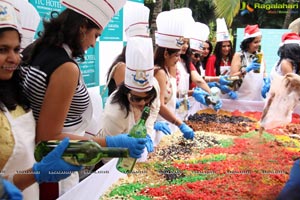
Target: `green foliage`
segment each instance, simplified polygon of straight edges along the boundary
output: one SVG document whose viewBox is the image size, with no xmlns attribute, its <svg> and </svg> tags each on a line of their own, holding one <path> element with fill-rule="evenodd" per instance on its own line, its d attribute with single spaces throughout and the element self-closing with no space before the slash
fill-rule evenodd
<svg viewBox="0 0 300 200">
<path fill-rule="evenodd" d="M 224 16 L 226 23 L 227 21 L 228 26 L 230 27 L 233 21 L 234 17 L 238 14 L 240 7 L 240 0 L 231 0 L 229 4 L 228 1 L 222 0 L 214 0 L 215 7 L 216 17 L 221 18 L 223 18 Z"/>
</svg>

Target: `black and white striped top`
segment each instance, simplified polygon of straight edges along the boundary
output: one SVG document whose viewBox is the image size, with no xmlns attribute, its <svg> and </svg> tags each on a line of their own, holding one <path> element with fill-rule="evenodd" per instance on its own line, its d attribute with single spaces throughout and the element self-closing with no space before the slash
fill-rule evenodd
<svg viewBox="0 0 300 200">
<path fill-rule="evenodd" d="M 26 66 L 22 66 L 20 72 L 22 79 L 21 83 L 25 94 L 29 101 L 30 101 L 30 105 L 33 111 L 34 116 L 37 121 L 41 108 L 48 84 L 50 77 L 54 70 L 58 67 L 64 63 L 68 62 L 72 62 L 78 65 L 75 61 L 71 59 L 63 48 L 57 47 L 52 47 L 43 50 L 38 54 L 30 65 Z M 89 97 L 87 89 L 82 79 L 80 79 L 77 86 L 66 118 L 64 123 L 64 127 L 68 127 L 76 125 L 82 122 L 82 116 L 83 112 L 87 109 L 89 102 Z"/>
</svg>

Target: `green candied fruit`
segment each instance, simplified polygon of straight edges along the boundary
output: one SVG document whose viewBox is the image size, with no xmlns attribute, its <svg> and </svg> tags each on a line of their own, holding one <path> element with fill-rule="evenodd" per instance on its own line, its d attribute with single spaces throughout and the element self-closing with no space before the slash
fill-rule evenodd
<svg viewBox="0 0 300 200">
<path fill-rule="evenodd" d="M 207 179 L 207 175 L 199 175 L 195 176 L 189 176 L 176 179 L 169 183 L 172 185 L 175 184 L 180 185 L 186 183 L 190 183 L 198 181 L 206 180 Z"/>
<path fill-rule="evenodd" d="M 227 148 L 233 145 L 234 144 L 233 139 L 222 139 L 224 140 L 219 140 L 220 145 L 225 148 Z"/>
<path fill-rule="evenodd" d="M 144 196 L 134 196 L 130 198 L 133 198 L 131 199 L 138 200 L 152 200 L 152 198 Z"/>
<path fill-rule="evenodd" d="M 258 131 L 251 131 L 247 133 L 246 133 L 241 136 L 241 138 L 251 138 L 257 136 L 259 134 Z M 266 132 L 263 132 L 262 137 L 264 139 L 267 141 L 272 141 L 276 139 L 274 135 L 273 137 L 273 135 Z"/>
<path fill-rule="evenodd" d="M 139 191 L 146 186 L 145 184 L 135 183 L 131 184 L 124 184 L 112 190 L 109 195 L 110 197 L 117 196 L 132 196 L 138 191 Z"/>
</svg>

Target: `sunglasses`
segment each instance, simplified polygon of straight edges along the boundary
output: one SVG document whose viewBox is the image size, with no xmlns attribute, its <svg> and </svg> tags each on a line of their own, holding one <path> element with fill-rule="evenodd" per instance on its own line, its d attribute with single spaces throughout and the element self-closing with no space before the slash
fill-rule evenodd
<svg viewBox="0 0 300 200">
<path fill-rule="evenodd" d="M 149 95 L 144 97 L 137 96 L 130 93 L 128 93 L 128 94 L 130 101 L 135 102 L 139 102 L 143 100 L 146 102 L 151 102 L 149 101 L 153 100 L 154 96 L 153 95 Z"/>
<path fill-rule="evenodd" d="M 194 52 L 191 53 L 196 57 L 194 58 L 200 58 L 202 56 L 198 53 Z"/>
</svg>

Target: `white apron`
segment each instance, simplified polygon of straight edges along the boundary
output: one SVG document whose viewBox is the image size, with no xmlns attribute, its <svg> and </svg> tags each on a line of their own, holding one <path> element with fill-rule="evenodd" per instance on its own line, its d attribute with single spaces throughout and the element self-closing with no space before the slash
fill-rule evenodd
<svg viewBox="0 0 300 200">
<path fill-rule="evenodd" d="M 177 88 L 175 91 L 179 93 L 179 100 L 182 100 L 187 94 L 189 90 L 190 80 L 190 75 L 187 71 L 185 67 L 185 64 L 181 62 L 178 62 L 177 65 L 177 70 L 179 71 L 180 75 L 180 79 L 179 79 Z M 176 115 L 179 119 L 184 120 L 188 113 L 188 110 L 182 109 L 176 109 L 175 112 L 176 110 Z M 176 102 L 176 96 L 175 98 L 175 104 Z M 174 107 L 176 108 L 176 106 Z"/>
<path fill-rule="evenodd" d="M 238 94 L 238 100 L 258 101 L 262 101 L 263 99 L 261 95 L 261 91 L 263 84 L 263 76 L 265 65 L 264 67 L 264 62 L 261 63 L 260 73 L 255 73 L 252 71 L 248 72 L 243 79 L 243 82 L 241 86 L 238 90 L 237 92 Z M 250 63 L 246 57 L 245 55 L 246 65 L 247 67 Z"/>
<path fill-rule="evenodd" d="M 35 162 L 34 156 L 35 138 L 36 134 L 35 133 L 35 120 L 31 111 L 23 115 L 16 118 L 13 118 L 7 110 L 4 113 L 8 120 L 10 124 L 12 133 L 15 141 L 13 152 L 3 169 L 4 176 L 11 174 L 16 173 L 17 170 L 26 170 L 31 168 Z M 39 187 L 37 183 L 34 184 L 27 188 L 23 192 L 23 196 L 24 200 L 39 200 Z"/>
<path fill-rule="evenodd" d="M 168 101 L 166 105 L 169 109 L 175 113 L 176 105 L 176 93 L 177 89 L 176 82 L 176 78 L 172 77 L 170 77 L 170 81 L 172 85 L 173 94 L 169 101 Z M 154 134 L 151 134 L 154 147 L 158 146 L 158 145 L 160 141 L 164 135 L 164 133 L 163 132 L 154 130 Z M 164 121 L 169 124 L 170 130 L 171 128 L 171 133 L 175 133 L 173 132 L 177 131 L 177 126 L 176 126 L 165 120 L 162 116 L 158 115 L 157 120 L 158 121 Z"/>
</svg>

